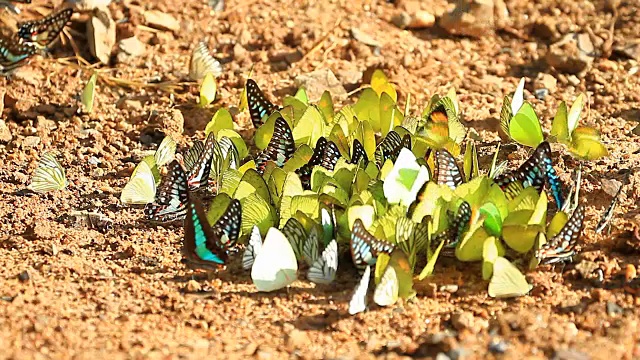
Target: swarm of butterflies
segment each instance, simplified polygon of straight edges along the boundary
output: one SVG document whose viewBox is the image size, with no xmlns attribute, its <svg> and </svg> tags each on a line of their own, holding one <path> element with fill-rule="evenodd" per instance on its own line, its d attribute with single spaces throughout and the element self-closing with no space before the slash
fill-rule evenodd
<svg viewBox="0 0 640 360">
<path fill-rule="evenodd" d="M 39 19 L 21 22 L 17 24 L 18 30 L 10 36 L 0 32 L 0 74 L 7 75 L 16 69 L 27 64 L 32 57 L 37 54 L 42 52 L 46 52 L 50 46 L 54 43 L 63 29 L 69 21 L 73 13 L 72 8 L 64 8 Z M 17 2 L 31 3 L 27 0 L 22 0 Z"/>
<path fill-rule="evenodd" d="M 439 257 L 482 262 L 482 277 L 489 282 L 489 296 L 497 297 L 525 296 L 532 288 L 519 269 L 572 261 L 584 226 L 584 207 L 578 203 L 579 175 L 568 196 L 553 166 L 550 143 L 544 140 L 531 149 L 529 157 L 518 167 L 508 172 L 506 162 L 499 163 L 497 147 L 489 171 L 480 171 L 475 143 L 466 136 L 454 90 L 442 97 L 434 96 L 421 116 L 412 116 L 396 107 L 397 93 L 382 72 L 376 71 L 369 87 L 355 103 L 335 112 L 330 94 L 326 91 L 316 105 L 310 102 L 304 89 L 284 99 L 281 107 L 269 101 L 254 80 L 248 79 L 239 107 L 247 108 L 256 131 L 254 142 L 259 151 L 251 156 L 243 138 L 234 129 L 227 110 L 219 109 L 205 129 L 206 141 L 197 140 L 181 154 L 176 154 L 177 144 L 171 137 L 165 137 L 155 152 L 141 159 L 121 193 L 122 205 L 144 205 L 144 220 L 156 223 L 181 221 L 184 225 L 183 258 L 188 268 L 217 271 L 228 265 L 231 257 L 237 253 L 259 291 L 274 291 L 291 285 L 305 269 L 307 279 L 317 284 L 327 285 L 335 281 L 342 247 L 348 247 L 352 262 L 361 276 L 348 307 L 351 315 L 367 309 L 368 287 L 374 279 L 373 301 L 380 306 L 388 306 L 417 295 L 413 289 L 416 267 L 422 266 L 418 280 L 433 274 Z M 62 167 L 51 153 L 44 154 L 29 189 L 39 192 L 64 188 L 67 184 Z M 211 199 L 207 210 L 204 205 L 205 199 Z M 457 157 L 464 156 L 460 167 Z"/>
</svg>

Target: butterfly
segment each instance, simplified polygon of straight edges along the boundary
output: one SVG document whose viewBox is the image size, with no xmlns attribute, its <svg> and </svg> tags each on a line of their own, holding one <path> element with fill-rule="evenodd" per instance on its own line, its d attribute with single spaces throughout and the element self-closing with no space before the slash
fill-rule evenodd
<svg viewBox="0 0 640 360">
<path fill-rule="evenodd" d="M 396 248 L 393 244 L 377 239 L 367 231 L 360 219 L 356 219 L 353 226 L 350 242 L 350 249 L 353 262 L 358 269 L 364 269 L 365 266 L 375 264 L 379 253 L 385 253 L 389 254 Z"/>
<path fill-rule="evenodd" d="M 406 217 L 399 217 L 396 223 L 396 242 L 398 247 L 408 256 L 408 260 L 412 269 L 415 267 L 416 259 L 417 254 L 422 252 L 428 244 L 429 238 L 428 224 L 425 222 L 415 223 L 410 219 Z"/>
<path fill-rule="evenodd" d="M 451 153 L 445 149 L 436 150 L 435 156 L 436 174 L 436 183 L 446 185 L 452 189 L 454 189 L 465 181 L 462 172 L 458 166 L 455 159 Z"/>
<path fill-rule="evenodd" d="M 260 251 L 257 255 L 253 264 L 251 274 L 252 280 L 258 290 L 268 292 L 277 290 L 285 287 L 289 285 L 297 279 L 298 263 L 294 252 L 289 241 L 281 231 L 275 228 L 270 228 L 266 235 Z"/>
<path fill-rule="evenodd" d="M 336 240 L 334 238 L 327 246 L 324 250 L 321 256 L 317 258 L 308 271 L 307 278 L 314 283 L 329 284 L 335 280 L 335 278 L 338 266 L 338 249 Z"/>
<path fill-rule="evenodd" d="M 293 249 L 297 259 L 301 259 L 303 257 L 303 253 L 304 245 L 307 239 L 307 234 L 304 227 L 297 219 L 292 217 L 293 218 L 289 218 L 281 230 L 290 243 Z"/>
<path fill-rule="evenodd" d="M 268 161 L 273 161 L 278 167 L 282 167 L 293 155 L 295 151 L 295 144 L 292 132 L 286 120 L 279 116 L 275 121 L 274 132 L 270 141 L 266 148 L 256 157 L 256 169 L 261 175 L 263 174 Z"/>
<path fill-rule="evenodd" d="M 221 236 L 221 242 L 228 250 L 233 248 L 237 243 L 240 232 L 242 220 L 242 207 L 240 201 L 232 198 L 227 208 L 220 218 L 216 222 L 214 228 Z"/>
<path fill-rule="evenodd" d="M 60 33 L 70 19 L 73 13 L 73 8 L 64 8 L 45 17 L 37 20 L 22 22 L 17 24 L 18 27 L 17 36 L 25 41 L 33 44 L 40 48 L 45 48 L 52 44 L 58 37 Z"/>
<path fill-rule="evenodd" d="M 472 211 L 468 202 L 464 201 L 459 207 L 455 216 L 452 218 L 448 227 L 445 231 L 437 235 L 433 240 L 431 247 L 433 252 L 439 245 L 443 240 L 445 243 L 441 252 L 445 256 L 453 256 L 454 254 L 455 248 L 462 237 L 468 226 L 471 219 Z"/>
<path fill-rule="evenodd" d="M 35 192 L 42 193 L 54 190 L 63 190 L 68 184 L 65 173 L 65 171 L 52 152 L 46 152 L 41 158 L 36 169 L 30 185 L 27 188 Z"/>
<path fill-rule="evenodd" d="M 571 261 L 576 252 L 575 248 L 584 226 L 584 207 L 579 205 L 573 213 L 565 225 L 558 234 L 545 243 L 540 249 L 535 252 L 535 257 L 539 260 L 541 264 L 553 264 L 561 262 Z"/>
<path fill-rule="evenodd" d="M 353 146 L 351 160 L 350 164 L 358 164 L 360 160 L 364 160 L 365 166 L 368 164 L 369 160 L 365 150 L 362 144 L 358 139 L 354 139 L 353 142 Z"/>
<path fill-rule="evenodd" d="M 319 246 L 319 235 L 316 227 L 314 226 L 311 230 L 308 237 L 305 242 L 302 250 L 302 254 L 305 260 L 309 266 L 312 266 L 319 256 L 318 252 Z"/>
<path fill-rule="evenodd" d="M 389 159 L 394 162 L 396 161 L 401 149 L 404 147 L 411 150 L 411 135 L 407 134 L 401 139 L 400 136 L 397 132 L 391 130 L 378 146 L 374 154 L 378 165 L 380 168 L 388 158 Z"/>
<path fill-rule="evenodd" d="M 207 45 L 204 41 L 200 41 L 194 48 L 191 55 L 189 66 L 189 76 L 191 80 L 196 81 L 204 78 L 207 73 L 211 73 L 216 77 L 220 76 L 222 72 L 222 67 L 219 61 L 214 58 L 209 51 Z"/>
<path fill-rule="evenodd" d="M 263 117 L 271 115 L 274 111 L 278 110 L 278 107 L 266 99 L 265 95 L 260 89 L 256 82 L 252 79 L 248 79 L 246 83 L 247 99 L 250 116 L 253 124 L 256 129 L 264 124 Z"/>
<path fill-rule="evenodd" d="M 148 162 L 143 160 L 135 168 L 129 180 L 122 190 L 120 199 L 123 205 L 142 204 L 147 204 L 154 201 L 156 194 L 156 184 L 154 174 Z"/>
<path fill-rule="evenodd" d="M 491 280 L 488 289 L 489 296 L 497 298 L 517 297 L 525 295 L 532 289 L 532 285 L 528 284 L 524 275 L 519 271 L 517 267 L 504 257 L 497 257 L 494 262 Z"/>
<path fill-rule="evenodd" d="M 388 265 L 385 270 L 379 283 L 376 287 L 374 293 L 374 301 L 377 305 L 382 306 L 388 306 L 392 305 L 397 302 L 399 293 L 399 282 L 397 276 L 396 271 L 393 266 Z"/>
<path fill-rule="evenodd" d="M 328 170 L 333 170 L 337 162 L 341 155 L 337 146 L 333 141 L 327 141 L 324 137 L 320 137 L 317 142 L 313 154 L 307 164 L 306 164 L 299 168 L 296 172 L 300 177 L 303 188 L 310 189 L 310 178 L 312 173 L 313 167 L 319 165 Z"/>
<path fill-rule="evenodd" d="M 185 233 L 182 251 L 186 263 L 190 268 L 195 269 L 216 270 L 227 263 L 228 256 L 226 249 L 222 241 L 220 231 L 217 231 L 209 224 L 204 211 L 198 200 L 189 198 L 187 205 L 187 213 L 184 228 Z"/>
<path fill-rule="evenodd" d="M 187 180 L 186 175 L 178 161 L 174 160 L 169 164 L 169 173 L 163 179 L 152 203 L 145 204 L 144 215 L 146 219 L 159 222 L 165 222 L 172 221 L 184 218 L 187 211 L 187 203 L 189 199 Z"/>
<path fill-rule="evenodd" d="M 220 147 L 216 140 L 213 132 L 210 132 L 202 148 L 198 145 L 197 149 L 192 152 L 188 152 L 185 158 L 185 165 L 188 171 L 187 178 L 189 189 L 191 191 L 195 191 L 208 185 L 208 181 L 212 166 L 212 161 L 216 163 L 214 166 L 221 167 L 222 156 Z"/>
<path fill-rule="evenodd" d="M 259 228 L 255 224 L 252 229 L 248 244 L 245 249 L 242 259 L 242 265 L 244 270 L 251 269 L 255 260 L 255 259 L 260 252 L 262 245 L 262 239 Z"/>
<path fill-rule="evenodd" d="M 611 201 L 608 207 L 601 218 L 596 226 L 596 231 L 595 229 L 596 234 L 602 232 L 609 223 L 613 216 L 613 212 L 618 201 L 618 199 L 624 186 L 622 183 L 614 196 Z"/>
<path fill-rule="evenodd" d="M 367 297 L 368 287 L 370 282 L 371 272 L 371 266 L 366 266 L 362 277 L 357 285 L 350 301 L 348 311 L 350 315 L 353 315 L 366 310 L 367 306 Z"/>
<path fill-rule="evenodd" d="M 38 49 L 32 44 L 23 42 L 20 38 L 14 37 L 9 38 L 0 34 L 0 74 L 7 75 L 17 68 L 26 64 L 30 58 L 38 52 Z"/>
<path fill-rule="evenodd" d="M 520 183 L 523 188 L 533 186 L 540 192 L 546 183 L 547 183 L 557 204 L 558 208 L 562 208 L 564 202 L 562 194 L 562 186 L 555 170 L 553 167 L 550 155 L 551 151 L 549 143 L 545 141 L 540 144 L 535 150 L 533 154 L 515 171 L 497 176 L 494 181 L 505 191 L 509 198 L 517 195 L 514 190 L 510 190 L 514 183 Z"/>
</svg>

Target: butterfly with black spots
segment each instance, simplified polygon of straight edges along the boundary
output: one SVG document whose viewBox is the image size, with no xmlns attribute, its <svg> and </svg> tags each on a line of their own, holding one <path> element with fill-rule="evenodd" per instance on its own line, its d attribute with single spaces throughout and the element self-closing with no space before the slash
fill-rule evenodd
<svg viewBox="0 0 640 360">
<path fill-rule="evenodd" d="M 358 164 L 360 160 L 364 160 L 365 167 L 368 164 L 369 160 L 363 145 L 362 144 L 358 139 L 354 139 L 353 142 L 351 158 L 351 164 Z"/>
<path fill-rule="evenodd" d="M 446 185 L 453 190 L 464 182 L 463 174 L 458 166 L 455 159 L 451 153 L 445 149 L 436 150 L 435 157 L 435 161 L 436 169 L 435 173 L 436 177 L 436 183 Z"/>
<path fill-rule="evenodd" d="M 18 27 L 17 36 L 25 41 L 33 44 L 40 48 L 46 48 L 53 43 L 71 18 L 73 14 L 73 8 L 64 8 L 45 17 L 37 20 L 22 22 L 17 24 Z"/>
<path fill-rule="evenodd" d="M 377 259 L 378 254 L 382 253 L 391 254 L 395 248 L 395 246 L 389 242 L 378 239 L 368 232 L 360 219 L 356 219 L 351 234 L 350 245 L 350 249 L 353 262 L 356 267 L 360 271 L 364 270 L 367 266 L 375 264 Z"/>
<path fill-rule="evenodd" d="M 37 47 L 30 43 L 26 43 L 16 36 L 10 37 L 6 37 L 0 34 L 0 74 L 4 75 L 8 75 L 14 70 L 28 63 L 29 59 L 38 52 Z"/>
<path fill-rule="evenodd" d="M 518 189 L 533 186 L 539 192 L 541 192 L 546 183 L 549 187 L 559 209 L 563 208 L 564 200 L 562 194 L 562 186 L 558 176 L 553 166 L 551 158 L 551 151 L 549 143 L 545 141 L 540 144 L 535 150 L 533 154 L 515 171 L 497 176 L 495 181 L 505 192 L 508 198 L 516 197 Z"/>
<path fill-rule="evenodd" d="M 535 256 L 540 262 L 540 264 L 553 264 L 563 262 L 570 262 L 573 256 L 576 252 L 576 246 L 582 232 L 584 225 L 584 219 L 585 215 L 583 206 L 578 206 L 573 213 L 565 225 L 558 234 L 542 245 L 540 249 L 535 252 Z"/>
<path fill-rule="evenodd" d="M 403 147 L 411 150 L 412 145 L 411 142 L 411 135 L 406 133 L 402 139 L 397 132 L 392 130 L 387 135 L 381 142 L 378 146 L 375 153 L 376 163 L 378 167 L 382 167 L 382 166 L 387 159 L 389 159 L 393 162 L 395 162 L 400 152 Z"/>
<path fill-rule="evenodd" d="M 189 198 L 187 180 L 186 174 L 177 160 L 173 160 L 169 165 L 169 171 L 168 175 L 164 177 L 160 185 L 153 202 L 145 205 L 144 211 L 144 215 L 147 220 L 159 222 L 168 222 L 183 219 L 187 211 L 186 207 Z"/>
<path fill-rule="evenodd" d="M 261 90 L 256 82 L 252 79 L 248 79 L 246 83 L 246 90 L 247 102 L 250 115 L 253 124 L 256 129 L 264 124 L 264 118 L 270 115 L 279 108 L 269 101 Z"/>
<path fill-rule="evenodd" d="M 197 142 L 194 145 L 188 152 L 184 159 L 185 165 L 188 171 L 187 176 L 188 185 L 190 191 L 195 191 L 199 189 L 207 187 L 213 162 L 216 168 L 222 167 L 221 162 L 223 161 L 222 152 L 213 132 L 210 132 L 204 144 Z"/>
<path fill-rule="evenodd" d="M 462 238 L 462 236 L 468 228 L 472 214 L 472 210 L 469 203 L 464 200 L 459 207 L 454 217 L 451 212 L 447 212 L 450 218 L 450 223 L 446 230 L 433 238 L 431 245 L 431 250 L 435 251 L 441 242 L 445 242 L 441 251 L 442 256 L 455 256 L 455 248 Z"/>
<path fill-rule="evenodd" d="M 307 164 L 306 164 L 299 168 L 296 172 L 300 177 L 303 188 L 310 189 L 310 179 L 313 167 L 318 165 L 328 170 L 332 171 L 341 155 L 337 146 L 333 141 L 327 141 L 324 137 L 320 137 L 317 142 L 313 154 Z"/>
<path fill-rule="evenodd" d="M 256 157 L 256 169 L 261 175 L 263 174 L 268 161 L 273 161 L 278 167 L 282 167 L 292 156 L 295 151 L 295 144 L 290 126 L 284 118 L 278 117 L 275 122 L 274 128 L 274 132 L 270 141 L 266 148 Z"/>
</svg>

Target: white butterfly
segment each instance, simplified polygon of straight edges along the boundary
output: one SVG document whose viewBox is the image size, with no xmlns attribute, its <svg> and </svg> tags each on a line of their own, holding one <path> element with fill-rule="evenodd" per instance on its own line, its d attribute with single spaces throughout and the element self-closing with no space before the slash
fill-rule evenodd
<svg viewBox="0 0 640 360">
<path fill-rule="evenodd" d="M 147 162 L 143 160 L 137 165 L 132 174 L 130 179 L 123 189 L 121 195 L 120 199 L 123 205 L 140 204 L 146 204 L 154 201 L 156 192 L 156 184 L 153 172 Z"/>
<path fill-rule="evenodd" d="M 371 266 L 367 266 L 364 271 L 363 275 L 361 279 L 357 285 L 350 301 L 348 310 L 350 315 L 353 315 L 366 310 L 367 306 L 367 297 L 368 287 L 370 282 Z"/>
<path fill-rule="evenodd" d="M 174 139 L 170 136 L 165 136 L 158 148 L 154 154 L 155 165 L 159 168 L 164 165 L 171 163 L 174 159 L 177 145 Z"/>
<path fill-rule="evenodd" d="M 314 226 L 311 230 L 307 239 L 304 244 L 303 251 L 303 256 L 308 265 L 311 266 L 315 263 L 318 258 L 319 236 L 318 232 L 316 227 Z"/>
<path fill-rule="evenodd" d="M 309 270 L 307 276 L 310 281 L 321 284 L 329 284 L 335 280 L 338 264 L 338 251 L 337 242 L 334 238 L 327 246 L 324 250 L 321 257 L 318 257 Z"/>
<path fill-rule="evenodd" d="M 282 232 L 275 228 L 270 228 L 266 235 L 260 251 L 257 255 L 253 264 L 251 274 L 252 280 L 259 291 L 268 292 L 277 290 L 285 287 L 294 282 L 297 278 L 297 273 L 298 265 L 296 257 L 290 243 Z"/>
<path fill-rule="evenodd" d="M 259 228 L 254 225 L 250 236 L 249 241 L 245 249 L 242 260 L 242 265 L 244 270 L 251 269 L 258 254 L 259 254 L 262 247 L 262 239 Z"/>
<path fill-rule="evenodd" d="M 204 78 L 207 73 L 211 73 L 217 78 L 222 72 L 222 66 L 210 53 L 205 42 L 202 41 L 197 44 L 192 52 L 189 67 L 189 76 L 192 80 L 196 81 Z"/>
<path fill-rule="evenodd" d="M 374 292 L 374 302 L 380 306 L 389 306 L 394 304 L 398 299 L 399 287 L 399 283 L 397 277 L 396 272 L 393 266 L 388 265 L 381 279 Z"/>
<path fill-rule="evenodd" d="M 36 192 L 42 193 L 54 190 L 60 190 L 65 188 L 68 184 L 64 169 L 54 156 L 52 152 L 48 152 L 43 154 L 36 169 L 30 185 L 27 188 Z"/>
</svg>

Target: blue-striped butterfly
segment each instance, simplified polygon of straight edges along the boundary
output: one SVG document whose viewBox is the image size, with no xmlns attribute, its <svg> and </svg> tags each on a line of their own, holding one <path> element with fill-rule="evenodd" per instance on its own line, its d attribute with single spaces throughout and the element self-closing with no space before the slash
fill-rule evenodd
<svg viewBox="0 0 640 360">
<path fill-rule="evenodd" d="M 212 162 L 216 162 L 215 166 L 217 167 L 219 162 L 221 168 L 222 156 L 221 150 L 215 138 L 215 134 L 212 131 L 208 136 L 200 152 L 200 145 L 193 153 L 189 152 L 185 158 L 185 164 L 188 171 L 187 178 L 189 189 L 191 192 L 207 186 L 212 166 Z M 196 150 L 198 153 L 197 160 L 193 160 L 196 156 Z"/>
<path fill-rule="evenodd" d="M 563 206 L 564 202 L 562 194 L 562 187 L 560 181 L 552 163 L 551 156 L 551 151 L 549 143 L 545 141 L 540 144 L 535 150 L 533 154 L 515 171 L 495 177 L 495 181 L 505 192 L 508 197 L 513 197 L 518 194 L 513 191 L 507 191 L 512 188 L 514 183 L 520 183 L 523 188 L 531 186 L 535 187 L 540 193 L 546 183 L 549 187 L 559 209 Z"/>
<path fill-rule="evenodd" d="M 446 230 L 435 236 L 432 241 L 431 246 L 432 251 L 435 251 L 441 242 L 444 241 L 444 245 L 440 253 L 445 256 L 454 256 L 455 248 L 461 239 L 463 234 L 468 228 L 472 213 L 471 207 L 468 202 L 463 201 L 457 211 L 455 216 L 452 216 L 450 212 L 448 212 L 450 217 L 450 223 Z"/>
<path fill-rule="evenodd" d="M 278 107 L 266 99 L 265 95 L 260 89 L 256 82 L 252 79 L 248 79 L 246 83 L 247 99 L 250 116 L 253 124 L 256 129 L 264 124 L 263 118 L 272 114 Z"/>
<path fill-rule="evenodd" d="M 256 157 L 256 170 L 262 175 L 268 161 L 273 161 L 278 167 L 282 167 L 292 156 L 295 151 L 295 144 L 292 132 L 286 120 L 279 116 L 275 121 L 274 132 L 270 141 L 266 148 Z"/>
<path fill-rule="evenodd" d="M 306 164 L 299 168 L 296 172 L 300 177 L 303 188 L 310 189 L 310 179 L 313 167 L 319 165 L 328 170 L 333 170 L 337 162 L 341 155 L 337 146 L 333 141 L 327 141 L 324 137 L 320 137 L 316 143 L 316 146 L 313 154 L 307 164 Z"/>
<path fill-rule="evenodd" d="M 392 243 L 377 239 L 367 231 L 363 223 L 360 219 L 356 219 L 351 233 L 350 246 L 351 255 L 355 266 L 360 270 L 364 270 L 366 266 L 375 264 L 379 253 L 385 253 L 390 254 L 396 248 Z"/>
<path fill-rule="evenodd" d="M 22 22 L 17 24 L 18 27 L 17 36 L 23 39 L 24 41 L 32 43 L 40 48 L 45 48 L 52 44 L 57 39 L 59 34 L 70 19 L 73 13 L 73 8 L 64 8 L 45 17 L 37 20 Z"/>
<path fill-rule="evenodd" d="M 185 234 L 184 242 L 182 251 L 187 265 L 191 268 L 195 269 L 216 270 L 220 267 L 226 264 L 228 257 L 228 252 L 231 246 L 235 245 L 239 234 L 241 213 L 241 207 L 238 200 L 233 199 L 220 219 L 212 227 L 208 222 L 206 215 L 200 203 L 197 199 L 190 197 L 187 206 L 187 216 L 184 224 Z"/>
<path fill-rule="evenodd" d="M 153 202 L 145 205 L 144 211 L 144 215 L 147 220 L 162 222 L 166 222 L 183 219 L 187 211 L 188 193 L 187 177 L 180 164 L 177 160 L 173 160 L 169 166 L 169 171 L 168 175 L 164 177 L 159 187 Z"/>
<path fill-rule="evenodd" d="M 436 183 L 446 185 L 452 189 L 454 189 L 464 182 L 464 177 L 453 156 L 450 152 L 445 149 L 436 150 L 435 156 L 436 174 Z"/>
<path fill-rule="evenodd" d="M 24 42 L 19 38 L 14 36 L 10 38 L 4 36 L 0 33 L 0 74 L 7 75 L 14 70 L 21 66 L 26 65 L 29 59 L 39 51 L 33 44 Z"/>
<path fill-rule="evenodd" d="M 362 144 L 358 139 L 354 139 L 353 142 L 351 158 L 351 164 L 358 164 L 361 159 L 364 160 L 365 167 L 368 164 L 369 160 L 363 145 Z"/>
<path fill-rule="evenodd" d="M 535 257 L 539 260 L 541 264 L 553 264 L 561 262 L 570 262 L 573 256 L 576 252 L 575 248 L 584 227 L 584 207 L 579 205 L 575 210 L 560 232 L 543 245 L 540 249 L 535 252 Z"/>
<path fill-rule="evenodd" d="M 395 162 L 399 154 L 401 149 L 404 147 L 411 150 L 411 135 L 407 134 L 401 138 L 399 134 L 392 130 L 387 135 L 381 142 L 378 146 L 374 154 L 378 165 L 380 168 L 388 158 L 389 159 L 394 162 Z"/>
</svg>

